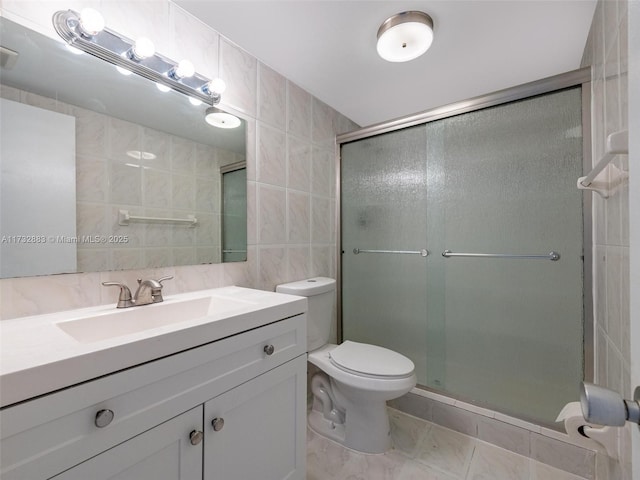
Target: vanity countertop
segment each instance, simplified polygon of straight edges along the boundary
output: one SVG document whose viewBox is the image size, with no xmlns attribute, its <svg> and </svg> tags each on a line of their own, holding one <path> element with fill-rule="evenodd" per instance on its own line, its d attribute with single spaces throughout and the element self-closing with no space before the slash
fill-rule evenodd
<svg viewBox="0 0 640 480">
<path fill-rule="evenodd" d="M 115 304 L 0 321 L 0 408 L 31 398 L 185 350 L 306 312 L 307 300 L 301 297 L 233 286 L 168 296 L 162 303 L 116 310 Z M 121 319 L 135 320 L 136 311 L 146 318 L 175 317 L 175 313 L 167 316 L 165 312 L 188 312 L 188 305 L 207 302 L 204 315 L 192 313 L 192 318 L 179 321 L 172 320 L 159 326 L 129 329 Z M 101 328 L 93 328 L 89 321 L 97 321 Z M 108 332 L 113 318 L 115 331 Z M 117 323 L 126 328 L 118 332 Z M 71 325 L 81 328 L 68 329 Z"/>
</svg>

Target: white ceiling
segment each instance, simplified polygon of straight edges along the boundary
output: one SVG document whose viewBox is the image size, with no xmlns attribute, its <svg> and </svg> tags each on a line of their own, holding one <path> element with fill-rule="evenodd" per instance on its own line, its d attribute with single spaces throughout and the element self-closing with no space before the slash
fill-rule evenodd
<svg viewBox="0 0 640 480">
<path fill-rule="evenodd" d="M 282 1 L 260 0 L 173 0 L 178 4 L 269 66 L 362 126 L 378 123 L 579 68 L 595 7 L 596 0 L 452 0 L 440 1 L 290 0 Z M 375 44 L 378 26 L 389 16 L 405 10 L 422 10 L 434 19 L 435 40 L 429 51 L 421 57 L 408 63 L 388 63 L 377 56 Z"/>
</svg>

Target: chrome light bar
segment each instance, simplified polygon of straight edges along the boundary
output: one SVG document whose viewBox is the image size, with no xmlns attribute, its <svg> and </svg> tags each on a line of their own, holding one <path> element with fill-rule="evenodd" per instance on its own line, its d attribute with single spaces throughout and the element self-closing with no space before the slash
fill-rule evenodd
<svg viewBox="0 0 640 480">
<path fill-rule="evenodd" d="M 174 74 L 179 64 L 162 55 L 155 53 L 145 58 L 139 58 L 130 54 L 137 43 L 106 27 L 94 32 L 88 32 L 82 28 L 80 14 L 72 10 L 56 12 L 53 16 L 53 25 L 57 33 L 70 45 L 80 50 L 160 84 L 182 93 L 188 96 L 196 98 L 209 105 L 217 105 L 221 99 L 221 92 L 214 91 L 211 80 L 197 73 L 190 76 L 178 77 Z"/>
</svg>

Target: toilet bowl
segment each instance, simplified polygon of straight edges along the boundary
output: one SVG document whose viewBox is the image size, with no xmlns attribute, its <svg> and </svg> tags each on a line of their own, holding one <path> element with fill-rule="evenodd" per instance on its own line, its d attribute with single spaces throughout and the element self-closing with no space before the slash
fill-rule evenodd
<svg viewBox="0 0 640 480">
<path fill-rule="evenodd" d="M 365 453 L 383 453 L 390 448 L 389 423 L 386 402 L 405 394 L 416 385 L 415 366 L 411 360 L 396 352 L 382 347 L 350 341 L 337 345 L 328 343 L 335 295 L 335 280 L 323 276 L 276 286 L 276 292 L 304 296 L 308 298 L 308 361 L 321 370 L 312 377 L 310 384 L 313 397 L 313 404 L 308 420 L 309 427 L 320 435 L 331 439 L 353 450 Z"/>
</svg>

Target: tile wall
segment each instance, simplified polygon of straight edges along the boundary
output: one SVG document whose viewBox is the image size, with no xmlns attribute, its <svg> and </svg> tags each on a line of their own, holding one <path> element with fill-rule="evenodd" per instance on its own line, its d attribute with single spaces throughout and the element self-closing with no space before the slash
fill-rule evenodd
<svg viewBox="0 0 640 480">
<path fill-rule="evenodd" d="M 220 75 L 228 85 L 221 105 L 247 119 L 249 143 L 247 153 L 248 199 L 248 262 L 228 264 L 167 267 L 152 269 L 60 275 L 0 280 L 0 318 L 5 319 L 115 302 L 116 292 L 100 286 L 101 281 L 117 280 L 133 284 L 136 278 L 174 275 L 174 280 L 164 283 L 167 294 L 217 287 L 231 284 L 271 290 L 279 283 L 317 275 L 335 276 L 335 134 L 358 128 L 354 123 L 205 25 L 174 4 L 165 0 L 133 1 L 102 0 L 78 1 L 59 1 L 1 0 L 2 15 L 35 30 L 55 38 L 51 23 L 51 15 L 58 10 L 91 6 L 102 12 L 109 27 L 130 38 L 145 35 L 153 40 L 159 52 L 171 58 L 191 58 L 199 72 L 212 78 Z M 126 267 L 127 260 L 123 260 L 117 266 Z M 86 261 L 99 261 L 97 256 Z M 135 268 L 134 258 L 129 268 Z"/>
<path fill-rule="evenodd" d="M 593 193 L 593 234 L 595 353 L 595 383 L 617 391 L 626 398 L 632 398 L 632 391 L 630 371 L 630 281 L 629 258 L 629 184 L 624 184 L 605 199 Z M 600 0 L 597 5 L 590 33 L 583 57 L 583 65 L 592 65 L 592 148 L 594 165 L 603 156 L 606 137 L 613 132 L 628 128 L 628 48 L 629 2 L 625 0 Z M 620 430 L 619 443 L 620 461 L 615 461 L 601 455 L 598 459 L 598 479 L 631 479 L 631 424 Z M 629 171 L 628 155 L 620 155 L 612 162 L 617 168 Z"/>
</svg>

